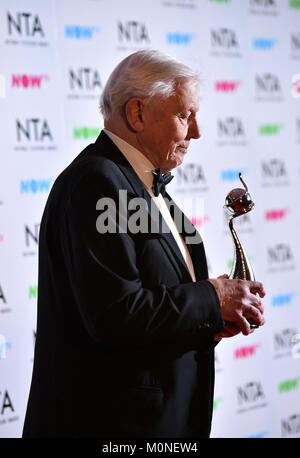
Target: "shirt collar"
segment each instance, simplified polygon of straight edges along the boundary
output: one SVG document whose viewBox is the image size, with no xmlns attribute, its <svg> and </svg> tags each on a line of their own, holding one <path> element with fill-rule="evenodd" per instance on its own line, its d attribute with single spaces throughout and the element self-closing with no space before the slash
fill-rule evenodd
<svg viewBox="0 0 300 458">
<path fill-rule="evenodd" d="M 152 191 L 153 177 L 153 172 L 155 168 L 149 160 L 142 152 L 137 149 L 115 134 L 106 129 L 102 129 L 115 144 L 126 158 L 133 168 L 137 174 L 140 179 L 148 190 Z"/>
</svg>

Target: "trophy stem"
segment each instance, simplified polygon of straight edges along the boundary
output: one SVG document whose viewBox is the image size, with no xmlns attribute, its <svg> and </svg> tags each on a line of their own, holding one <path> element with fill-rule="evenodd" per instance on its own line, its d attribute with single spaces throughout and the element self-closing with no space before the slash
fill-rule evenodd
<svg viewBox="0 0 300 458">
<path fill-rule="evenodd" d="M 233 216 L 231 216 L 228 221 L 234 245 L 234 256 L 232 268 L 229 277 L 231 279 L 237 278 L 245 280 L 249 280 L 254 281 L 255 279 L 253 271 L 250 263 L 241 243 L 240 242 L 236 232 L 233 226 Z"/>
</svg>

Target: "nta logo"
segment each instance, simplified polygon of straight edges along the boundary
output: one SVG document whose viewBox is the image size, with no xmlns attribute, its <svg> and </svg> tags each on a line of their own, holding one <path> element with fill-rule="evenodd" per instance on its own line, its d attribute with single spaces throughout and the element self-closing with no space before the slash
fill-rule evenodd
<svg viewBox="0 0 300 458">
<path fill-rule="evenodd" d="M 178 168 L 176 177 L 179 185 L 186 184 L 191 184 L 195 185 L 206 181 L 202 166 L 201 168 L 201 165 L 193 163 L 188 164 L 181 166 L 183 167 Z"/>
<path fill-rule="evenodd" d="M 221 28 L 217 29 L 211 29 L 210 34 L 211 40 L 211 44 L 213 48 L 220 48 L 224 50 L 235 50 L 240 47 L 239 46 L 239 45 L 236 34 L 233 30 L 226 28 Z"/>
<path fill-rule="evenodd" d="M 0 300 L 4 303 L 6 303 L 6 300 L 3 289 L 2 288 L 0 283 Z"/>
<path fill-rule="evenodd" d="M 38 15 L 33 15 L 27 12 L 18 12 L 14 18 L 11 13 L 7 12 L 7 20 L 8 34 L 13 35 L 15 34 L 28 37 L 35 37 L 36 33 L 40 37 L 44 37 L 44 33 L 41 22 Z"/>
<path fill-rule="evenodd" d="M 293 261 L 293 256 L 291 248 L 288 244 L 284 243 L 279 243 L 271 247 L 268 247 L 267 251 L 268 261 L 270 265 L 284 265 Z"/>
<path fill-rule="evenodd" d="M 133 20 L 125 22 L 118 21 L 117 25 L 118 31 L 118 38 L 119 42 L 134 43 L 149 43 L 150 41 L 149 35 L 146 27 L 145 23 Z"/>
<path fill-rule="evenodd" d="M 51 133 L 49 125 L 46 119 L 34 118 L 28 118 L 21 122 L 18 118 L 16 121 L 16 125 L 17 141 L 20 142 L 23 140 L 30 142 L 43 142 L 44 140 L 53 141 L 53 137 Z"/>
<path fill-rule="evenodd" d="M 258 95 L 276 95 L 281 94 L 281 85 L 279 79 L 276 74 L 268 73 L 263 73 L 265 74 L 257 75 L 255 77 L 255 88 Z"/>
<path fill-rule="evenodd" d="M 13 413 L 14 412 L 14 408 L 11 399 L 7 390 L 3 390 L 5 391 L 0 391 L 0 415 L 4 415 L 6 413 L 6 409 L 10 409 Z"/>
<path fill-rule="evenodd" d="M 281 427 L 282 437 L 286 437 L 297 436 L 300 434 L 300 414 L 293 414 L 286 418 L 281 420 Z"/>
<path fill-rule="evenodd" d="M 69 82 L 71 90 L 88 91 L 93 91 L 97 89 L 102 90 L 102 83 L 97 69 L 85 67 L 86 68 L 78 68 L 77 70 L 69 69 Z"/>
<path fill-rule="evenodd" d="M 257 381 L 253 381 L 237 387 L 237 395 L 238 405 L 242 405 L 260 402 L 261 401 L 265 399 L 265 395 L 261 382 Z"/>
<path fill-rule="evenodd" d="M 226 118 L 217 120 L 217 129 L 219 138 L 238 138 L 243 137 L 245 136 L 245 132 L 241 119 L 234 117 L 228 117 Z"/>
</svg>

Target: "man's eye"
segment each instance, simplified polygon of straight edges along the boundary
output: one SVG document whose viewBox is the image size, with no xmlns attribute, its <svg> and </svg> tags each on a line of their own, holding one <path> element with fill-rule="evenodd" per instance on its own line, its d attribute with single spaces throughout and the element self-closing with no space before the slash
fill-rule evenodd
<svg viewBox="0 0 300 458">
<path fill-rule="evenodd" d="M 181 119 L 186 120 L 189 118 L 190 114 L 191 113 L 181 113 L 180 116 Z"/>
</svg>

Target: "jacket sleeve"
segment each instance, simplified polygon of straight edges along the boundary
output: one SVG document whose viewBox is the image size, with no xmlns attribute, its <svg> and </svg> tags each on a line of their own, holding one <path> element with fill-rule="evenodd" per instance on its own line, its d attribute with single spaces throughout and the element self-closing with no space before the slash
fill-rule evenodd
<svg viewBox="0 0 300 458">
<path fill-rule="evenodd" d="M 60 241 L 64 260 L 72 288 L 72 293 L 86 329 L 94 340 L 106 346 L 117 347 L 124 345 L 161 342 L 183 344 L 197 348 L 202 340 L 207 338 L 211 341 L 212 336 L 224 326 L 217 294 L 212 284 L 208 281 L 180 284 L 170 287 L 159 283 L 155 289 L 144 288 L 136 263 L 135 238 L 129 233 L 99 233 L 96 228 L 96 220 L 99 213 L 96 209 L 96 203 L 103 194 L 103 185 L 87 176 L 76 186 L 64 211 L 64 216 L 60 230 Z M 106 195 L 116 199 L 116 190 L 106 184 Z M 153 270 L 160 267 L 153 265 Z"/>
</svg>

